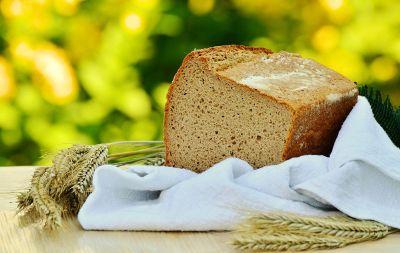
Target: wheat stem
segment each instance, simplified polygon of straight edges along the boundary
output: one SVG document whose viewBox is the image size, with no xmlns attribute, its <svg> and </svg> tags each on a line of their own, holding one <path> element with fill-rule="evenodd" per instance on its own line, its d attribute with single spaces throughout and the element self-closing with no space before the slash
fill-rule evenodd
<svg viewBox="0 0 400 253">
<path fill-rule="evenodd" d="M 164 151 L 164 149 L 162 145 L 158 145 L 160 146 L 156 146 L 148 148 L 133 151 L 118 153 L 110 155 L 109 155 L 107 159 L 108 161 L 117 159 L 131 156 L 135 155 L 150 154 L 155 152 L 159 152 Z"/>
<path fill-rule="evenodd" d="M 164 154 L 160 152 L 158 153 L 156 153 L 148 155 L 142 157 L 129 160 L 121 162 L 115 163 L 112 164 L 116 166 L 121 166 L 145 160 L 151 158 L 162 158 L 162 157 Z"/>
<path fill-rule="evenodd" d="M 115 142 L 107 143 L 103 144 L 109 146 L 107 147 L 118 145 L 126 145 L 141 146 L 153 144 L 163 144 L 163 141 L 117 141 Z"/>
</svg>

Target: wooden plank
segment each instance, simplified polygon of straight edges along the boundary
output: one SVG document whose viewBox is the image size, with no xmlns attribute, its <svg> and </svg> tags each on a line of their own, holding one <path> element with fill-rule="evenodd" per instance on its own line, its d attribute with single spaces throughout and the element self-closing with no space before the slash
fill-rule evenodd
<svg viewBox="0 0 400 253">
<path fill-rule="evenodd" d="M 72 220 L 66 223 L 60 231 L 49 234 L 33 228 L 21 228 L 17 226 L 17 222 L 13 213 L 8 211 L 0 213 L 0 252 L 30 252 L 34 253 L 59 252 L 94 252 L 98 253 L 119 252 L 141 252 L 145 253 L 176 252 L 237 252 L 224 242 L 229 241 L 229 233 L 180 233 L 130 232 L 108 231 L 83 231 L 76 220 Z"/>
<path fill-rule="evenodd" d="M 15 199 L 16 194 L 26 188 L 35 167 L 2 167 L 0 171 L 0 252 L 30 252 L 34 253 L 59 252 L 74 252 L 78 253 L 89 252 L 121 252 L 148 253 L 157 252 L 198 253 L 225 252 L 230 253 L 239 252 L 229 245 L 230 233 L 226 232 L 193 233 L 183 232 L 133 232 L 111 231 L 84 231 L 75 219 L 66 222 L 61 230 L 57 232 L 46 233 L 33 227 L 19 227 L 14 211 L 16 206 Z M 396 233 L 378 241 L 356 244 L 340 249 L 314 252 L 350 253 L 361 252 L 391 252 L 396 253 L 400 251 L 400 234 Z"/>
<path fill-rule="evenodd" d="M 35 167 L 31 166 L 20 166 L 18 167 L 0 167 L 0 211 L 14 211 L 17 205 L 15 196 L 20 192 L 25 190 L 29 184 L 32 175 Z"/>
</svg>

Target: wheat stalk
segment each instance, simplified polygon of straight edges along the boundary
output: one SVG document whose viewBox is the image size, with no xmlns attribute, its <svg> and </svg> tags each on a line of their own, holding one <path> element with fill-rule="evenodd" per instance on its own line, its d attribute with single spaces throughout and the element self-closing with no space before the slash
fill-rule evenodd
<svg viewBox="0 0 400 253">
<path fill-rule="evenodd" d="M 30 194 L 33 200 L 33 207 L 35 208 L 35 212 L 40 216 L 45 218 L 41 220 L 41 227 L 46 228 L 52 229 L 59 226 L 61 223 L 61 217 L 62 207 L 50 196 L 49 187 L 52 181 L 52 167 L 43 167 L 37 170 L 36 170 L 32 178 L 32 184 Z"/>
<path fill-rule="evenodd" d="M 36 169 L 32 177 L 30 186 L 27 191 L 17 195 L 19 220 L 21 225 L 28 225 L 34 223 L 38 223 L 42 228 L 52 230 L 60 227 L 63 218 L 76 215 L 88 196 L 92 190 L 92 179 L 95 169 L 109 161 L 113 160 L 115 165 L 119 166 L 137 162 L 142 162 L 153 165 L 161 165 L 164 163 L 162 142 L 158 141 L 125 141 L 112 143 L 93 145 L 74 145 L 58 152 L 53 158 L 53 162 L 52 166 L 46 167 L 40 167 Z M 125 146 L 133 147 L 137 150 L 113 154 L 109 154 L 109 148 L 122 145 Z M 156 144 L 159 146 L 153 147 L 147 147 Z M 117 160 L 127 158 L 128 160 Z"/>
<path fill-rule="evenodd" d="M 365 220 L 361 221 L 345 216 L 329 216 L 322 219 L 320 217 L 302 216 L 290 214 L 282 214 L 273 213 L 269 214 L 264 214 L 249 218 L 254 229 L 260 229 L 262 230 L 268 228 L 273 229 L 276 227 L 280 229 L 284 228 L 288 231 L 292 232 L 301 231 L 306 231 L 311 233 L 315 233 L 340 236 L 345 237 L 347 236 L 352 237 L 358 236 L 362 237 L 365 232 L 369 234 L 373 233 L 387 233 L 388 227 L 382 224 L 372 221 Z"/>
<path fill-rule="evenodd" d="M 345 246 L 343 242 L 335 238 L 322 238 L 307 236 L 287 234 L 280 235 L 274 235 L 256 236 L 246 237 L 234 240 L 232 244 L 237 248 L 241 250 L 266 251 L 301 251 L 313 249 L 313 250 L 320 249 L 337 248 Z"/>
<path fill-rule="evenodd" d="M 231 243 L 240 250 L 252 250 L 256 251 L 260 250 L 281 251 L 291 250 L 292 251 L 299 251 L 311 249 L 322 249 L 339 248 L 354 243 L 365 241 L 380 239 L 391 233 L 399 231 L 378 222 L 366 220 L 357 220 L 347 216 L 341 215 L 322 217 L 315 217 L 300 215 L 281 213 L 268 213 L 266 214 L 261 214 L 251 217 L 244 223 L 238 227 L 234 234 L 234 239 Z"/>
</svg>

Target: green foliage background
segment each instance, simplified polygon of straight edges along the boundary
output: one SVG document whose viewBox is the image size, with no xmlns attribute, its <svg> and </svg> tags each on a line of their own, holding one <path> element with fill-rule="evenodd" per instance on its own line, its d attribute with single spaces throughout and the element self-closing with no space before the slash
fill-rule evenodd
<svg viewBox="0 0 400 253">
<path fill-rule="evenodd" d="M 267 47 L 275 51 L 283 50 L 297 52 L 317 60 L 359 83 L 377 86 L 386 94 L 390 94 L 395 105 L 400 104 L 399 69 L 400 55 L 400 4 L 394 0 L 319 0 L 304 1 L 288 0 L 229 0 L 225 1 L 209 0 L 83 0 L 1 0 L 0 8 L 0 165 L 24 165 L 49 163 L 44 155 L 75 143 L 102 143 L 120 140 L 162 139 L 163 108 L 168 85 L 185 55 L 193 49 L 225 44 L 240 44 Z"/>
</svg>

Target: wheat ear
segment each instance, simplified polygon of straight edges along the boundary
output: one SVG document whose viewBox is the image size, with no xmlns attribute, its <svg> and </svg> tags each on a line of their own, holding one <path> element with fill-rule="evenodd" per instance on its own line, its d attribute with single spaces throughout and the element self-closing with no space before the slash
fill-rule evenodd
<svg viewBox="0 0 400 253">
<path fill-rule="evenodd" d="M 53 165 L 48 167 L 40 167 L 36 169 L 32 177 L 31 184 L 27 191 L 21 193 L 17 196 L 18 206 L 18 212 L 21 226 L 32 223 L 40 223 L 44 229 L 55 229 L 60 226 L 63 218 L 76 215 L 88 196 L 92 190 L 92 179 L 95 169 L 100 166 L 111 160 L 115 160 L 114 164 L 119 165 L 128 164 L 134 162 L 142 162 L 153 165 L 162 165 L 164 161 L 162 153 L 163 149 L 162 142 L 158 141 L 125 141 L 112 143 L 93 145 L 73 145 L 72 147 L 61 150 L 53 157 Z M 109 155 L 109 148 L 120 145 L 135 147 L 135 150 L 126 152 Z M 117 159 L 134 157 L 133 159 L 120 161 Z M 150 145 L 158 145 L 155 147 L 147 147 Z"/>
<path fill-rule="evenodd" d="M 281 213 L 269 213 L 252 216 L 235 231 L 232 243 L 238 248 L 244 250 L 260 250 L 283 251 L 290 250 L 295 251 L 299 251 L 311 249 L 326 249 L 343 247 L 350 244 L 365 241 L 380 239 L 397 230 L 375 221 L 365 220 L 357 220 L 347 216 L 341 215 L 322 217 L 315 217 L 300 215 Z"/>
</svg>

